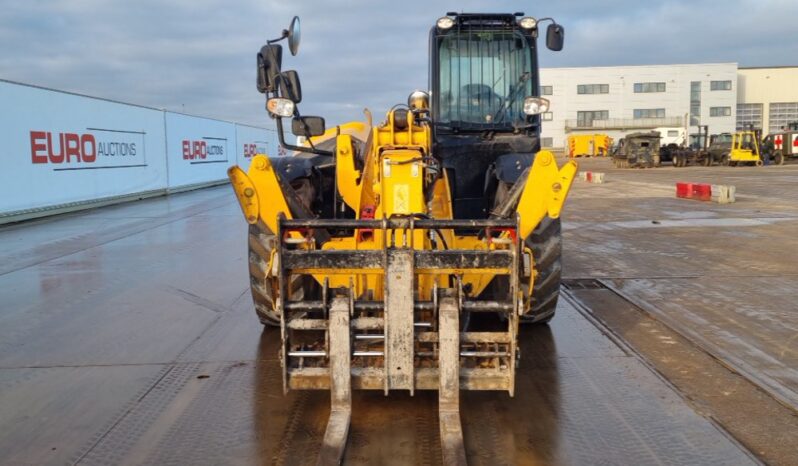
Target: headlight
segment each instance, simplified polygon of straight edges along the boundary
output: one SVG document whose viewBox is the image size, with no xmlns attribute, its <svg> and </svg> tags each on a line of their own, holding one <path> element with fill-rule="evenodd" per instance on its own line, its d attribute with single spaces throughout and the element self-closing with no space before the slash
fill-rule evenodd
<svg viewBox="0 0 798 466">
<path fill-rule="evenodd" d="M 523 109 L 525 114 L 530 115 L 535 115 L 544 113 L 548 111 L 550 106 L 550 102 L 548 99 L 537 97 L 527 97 L 524 101 Z"/>
<path fill-rule="evenodd" d="M 276 116 L 284 117 L 288 118 L 294 116 L 295 104 L 291 100 L 283 98 L 272 98 L 267 101 L 266 107 L 269 112 L 270 113 Z"/>
<path fill-rule="evenodd" d="M 537 25 L 537 21 L 535 18 L 531 17 L 523 17 L 519 22 L 520 27 L 524 29 L 534 29 Z"/>
<path fill-rule="evenodd" d="M 454 19 L 453 19 L 449 17 L 442 17 L 438 19 L 436 24 L 438 28 L 443 30 L 447 30 L 453 27 L 454 23 Z"/>
<path fill-rule="evenodd" d="M 413 110 L 425 110 L 429 108 L 429 94 L 423 91 L 417 90 L 412 92 L 408 98 L 408 106 Z"/>
</svg>

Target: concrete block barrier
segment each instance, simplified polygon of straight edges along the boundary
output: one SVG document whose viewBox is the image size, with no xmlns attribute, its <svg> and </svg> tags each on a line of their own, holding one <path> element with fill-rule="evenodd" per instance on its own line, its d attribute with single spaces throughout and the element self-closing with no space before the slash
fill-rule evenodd
<svg viewBox="0 0 798 466">
<path fill-rule="evenodd" d="M 698 183 L 676 182 L 676 197 L 680 198 L 715 202 L 725 204 L 735 202 L 735 187 L 728 185 L 713 185 L 702 183 Z"/>
<path fill-rule="evenodd" d="M 604 183 L 605 173 L 601 172 L 592 172 L 589 171 L 585 172 L 577 172 L 577 178 L 578 180 L 596 184 L 600 184 Z"/>
<path fill-rule="evenodd" d="M 723 204 L 727 203 L 731 203 L 735 202 L 735 194 L 736 190 L 735 186 L 731 185 L 711 185 L 711 193 L 712 201 Z"/>
</svg>

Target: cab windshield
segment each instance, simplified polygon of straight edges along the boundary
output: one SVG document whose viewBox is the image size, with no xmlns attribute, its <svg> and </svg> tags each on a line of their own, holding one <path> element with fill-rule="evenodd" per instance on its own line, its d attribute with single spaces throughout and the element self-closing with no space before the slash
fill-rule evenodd
<svg viewBox="0 0 798 466">
<path fill-rule="evenodd" d="M 532 56 L 529 42 L 520 33 L 511 31 L 460 31 L 447 34 L 441 41 L 439 47 L 439 112 L 438 121 L 447 126 L 458 129 L 506 129 L 526 125 L 527 120 L 523 110 L 523 100 L 532 94 L 532 86 L 536 81 L 532 73 Z"/>
<path fill-rule="evenodd" d="M 732 139 L 732 135 L 727 133 L 722 133 L 715 136 L 713 142 L 716 143 L 723 144 L 727 144 L 731 143 Z"/>
</svg>

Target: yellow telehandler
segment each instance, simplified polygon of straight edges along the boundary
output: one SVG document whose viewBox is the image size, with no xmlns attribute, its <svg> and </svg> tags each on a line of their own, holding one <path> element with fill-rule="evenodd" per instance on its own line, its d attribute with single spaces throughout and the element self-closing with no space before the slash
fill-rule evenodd
<svg viewBox="0 0 798 466">
<path fill-rule="evenodd" d="M 459 390 L 501 390 L 513 395 L 518 354 L 518 330 L 520 322 L 546 322 L 554 316 L 559 291 L 561 242 L 559 215 L 578 167 L 571 161 L 559 168 L 552 153 L 540 150 L 540 116 L 550 104 L 540 96 L 536 45 L 541 21 L 549 22 L 545 44 L 555 52 L 563 48 L 564 28 L 549 18 L 538 20 L 518 14 L 445 14 L 430 30 L 430 92 L 414 91 L 406 103 L 390 108 L 383 123 L 352 122 L 326 129 L 323 118 L 300 115 L 301 87 L 296 71 L 282 71 L 282 39 L 295 55 L 299 44 L 299 18 L 278 38 L 270 41 L 257 54 L 257 87 L 267 97 L 266 108 L 275 121 L 281 145 L 295 154 L 283 157 L 254 156 L 247 172 L 234 165 L 227 172 L 249 227 L 249 252 L 252 295 L 260 322 L 280 327 L 283 389 L 322 389 L 331 391 L 332 407 L 318 463 L 335 465 L 341 461 L 351 420 L 351 389 L 393 391 L 438 390 L 442 452 L 444 464 L 466 464 L 459 410 Z M 285 139 L 284 119 L 290 119 L 292 133 L 305 142 L 290 145 Z"/>
</svg>

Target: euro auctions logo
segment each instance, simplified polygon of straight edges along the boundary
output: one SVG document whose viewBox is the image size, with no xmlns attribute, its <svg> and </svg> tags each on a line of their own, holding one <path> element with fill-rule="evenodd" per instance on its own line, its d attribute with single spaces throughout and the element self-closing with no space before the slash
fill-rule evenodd
<svg viewBox="0 0 798 466">
<path fill-rule="evenodd" d="M 258 154 L 266 154 L 266 148 L 264 143 L 255 142 L 257 143 L 248 143 L 243 145 L 243 154 L 245 158 L 249 158 L 253 157 Z"/>
<path fill-rule="evenodd" d="M 200 140 L 190 140 L 188 139 L 182 140 L 182 156 L 183 160 L 189 160 L 191 164 L 202 163 L 214 163 L 227 162 L 226 150 L 227 140 L 226 138 L 204 137 Z"/>
<path fill-rule="evenodd" d="M 142 167 L 146 166 L 144 150 L 144 133 L 140 132 L 91 128 L 83 132 L 57 132 L 38 130 L 29 131 L 31 157 L 31 163 L 39 165 L 52 165 L 54 170 L 72 170 L 106 168 L 119 168 Z"/>
<path fill-rule="evenodd" d="M 96 161 L 97 151 L 96 139 L 92 134 L 58 133 L 56 145 L 53 141 L 53 136 L 52 132 L 36 131 L 30 131 L 31 151 L 32 163 L 37 164 L 51 163 L 58 164 L 76 162 L 92 163 Z"/>
</svg>

